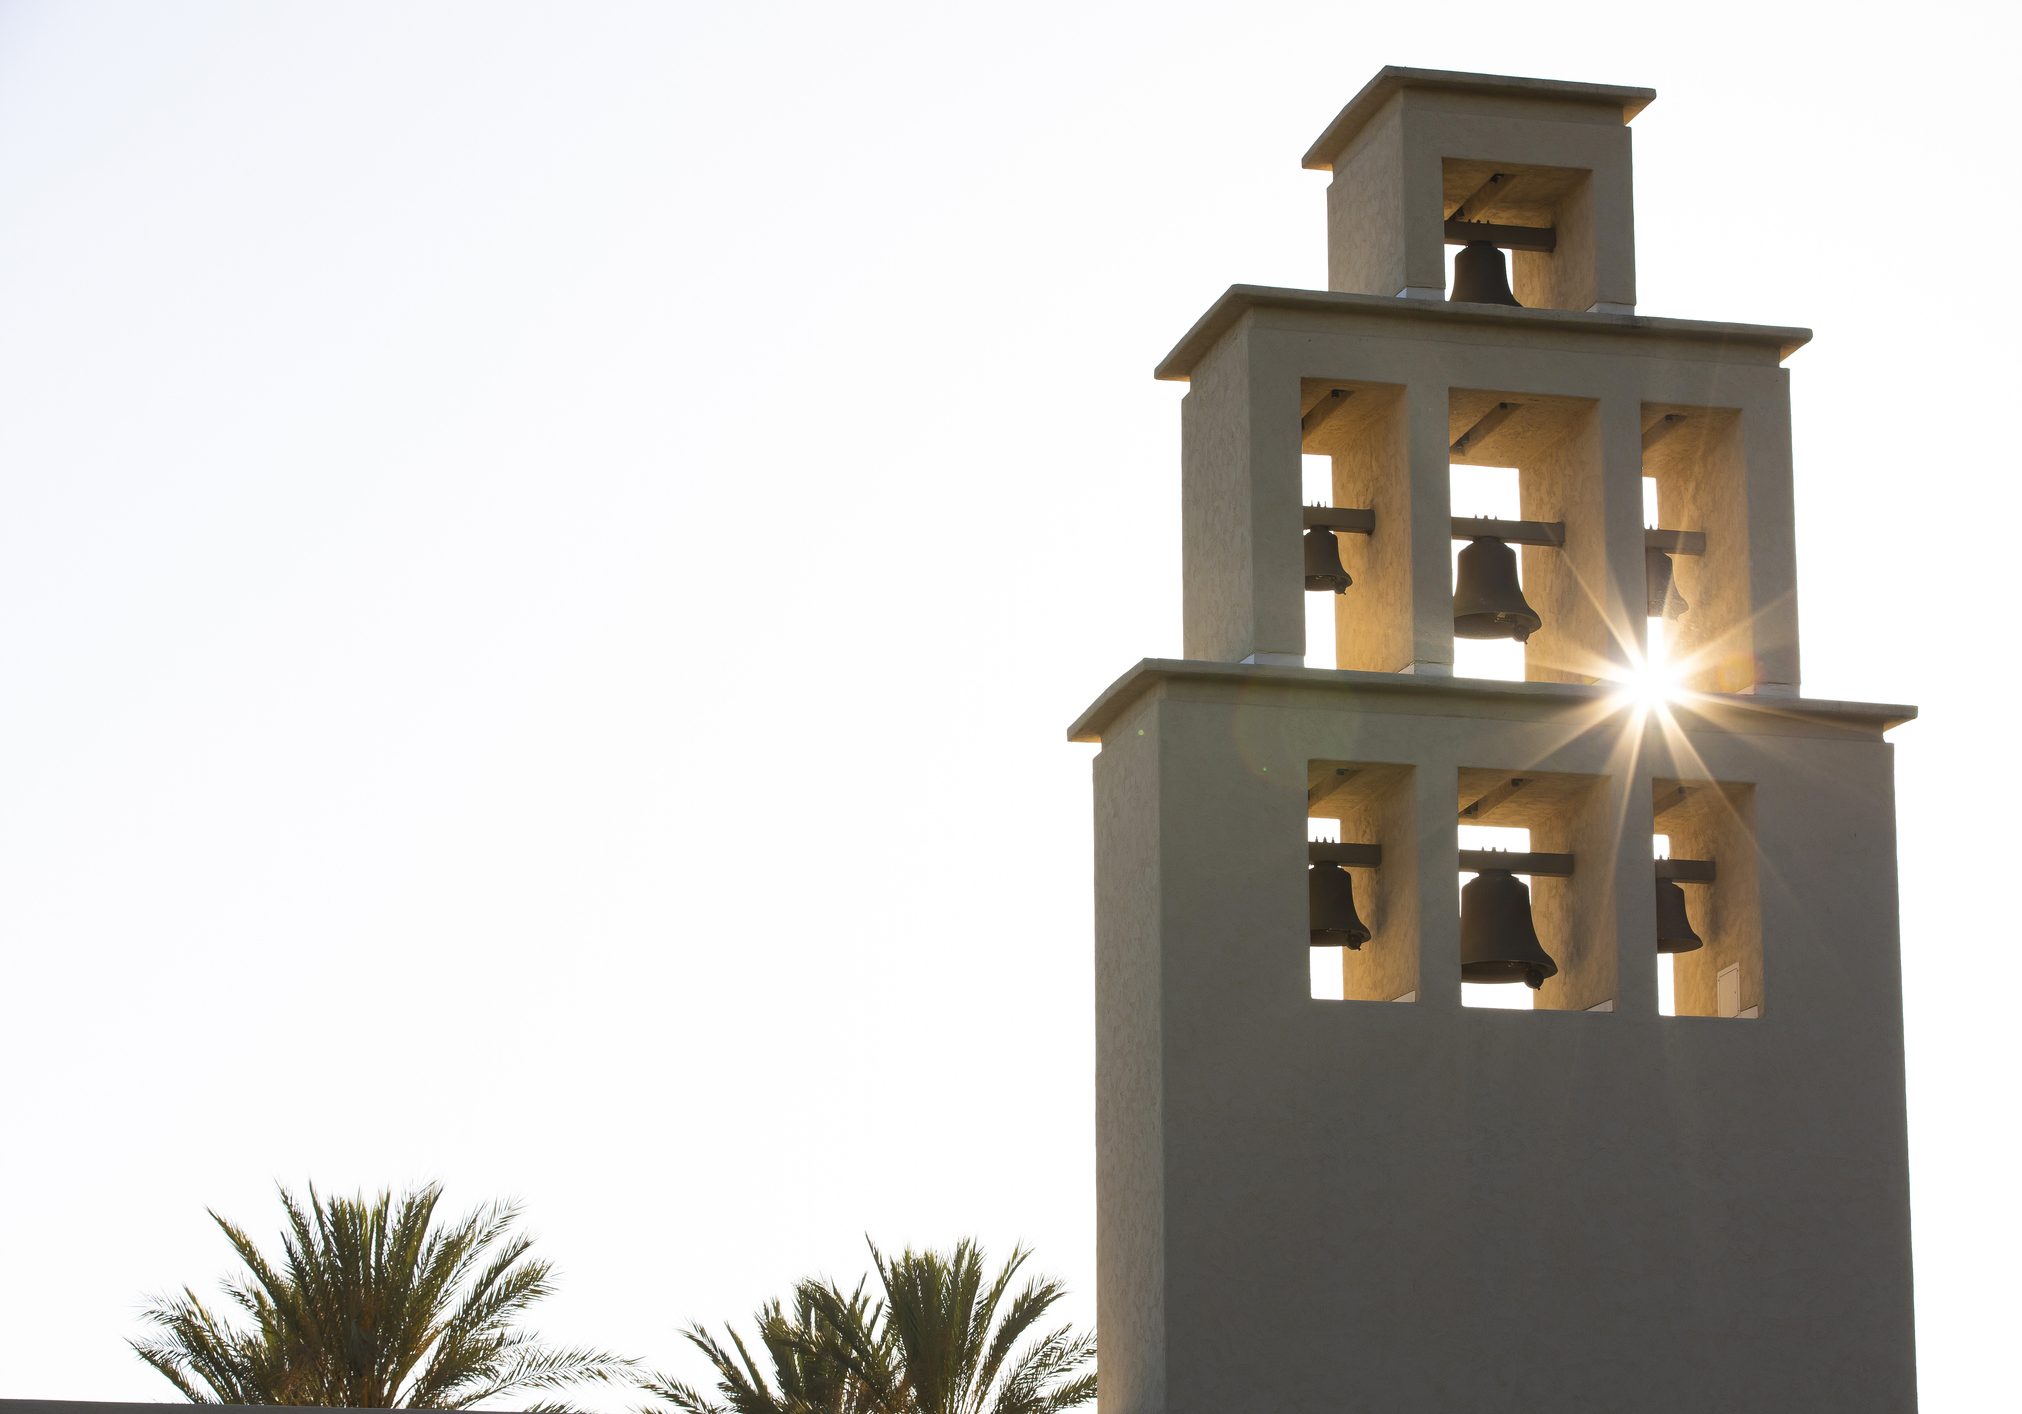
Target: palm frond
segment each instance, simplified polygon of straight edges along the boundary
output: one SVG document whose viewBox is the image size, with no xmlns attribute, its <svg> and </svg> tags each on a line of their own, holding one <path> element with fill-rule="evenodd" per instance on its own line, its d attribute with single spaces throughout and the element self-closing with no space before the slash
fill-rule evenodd
<svg viewBox="0 0 2022 1414">
<path fill-rule="evenodd" d="M 517 1323 L 529 1306 L 554 1289 L 550 1264 L 530 1256 L 531 1239 L 515 1231 L 520 1209 L 499 1202 L 451 1222 L 437 1221 L 440 1188 L 432 1184 L 406 1194 L 324 1198 L 311 1184 L 304 1204 L 283 1186 L 278 1192 L 285 1219 L 278 1257 L 269 1257 L 243 1229 L 211 1213 L 245 1270 L 224 1285 L 227 1299 L 247 1319 L 237 1324 L 216 1317 L 192 1294 L 154 1301 L 142 1314 L 158 1330 L 154 1338 L 129 1344 L 190 1402 L 461 1409 L 523 1391 L 552 1391 L 629 1374 L 633 1362 L 598 1350 L 549 1347 Z M 526 1408 L 573 1414 L 566 1402 L 546 1400 Z"/>
</svg>

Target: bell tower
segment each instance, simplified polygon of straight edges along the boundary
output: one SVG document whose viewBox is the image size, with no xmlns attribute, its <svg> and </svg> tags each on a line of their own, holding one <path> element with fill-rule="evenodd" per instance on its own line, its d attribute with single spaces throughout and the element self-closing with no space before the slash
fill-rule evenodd
<svg viewBox="0 0 2022 1414">
<path fill-rule="evenodd" d="M 1916 1404 L 1890 730 L 1914 709 L 1804 698 L 1800 691 L 1787 372 L 1808 331 L 1637 314 L 1629 121 L 1655 97 L 1644 89 L 1386 67 L 1343 109 L 1304 156 L 1329 184 L 1329 291 L 1233 286 L 1185 333 L 1156 376 L 1182 382 L 1184 660 L 1143 660 L 1103 691 L 1070 730 L 1095 757 L 1099 1292 L 1104 1414 L 1454 1414 L 1458 1411 L 1905 1411 Z M 1517 497 L 1509 514 L 1455 516 L 1454 468 L 1507 468 Z M 1455 639 L 1504 639 L 1520 679 L 1456 674 Z M 1307 598 L 1332 609 L 1332 661 L 1307 656 Z"/>
</svg>

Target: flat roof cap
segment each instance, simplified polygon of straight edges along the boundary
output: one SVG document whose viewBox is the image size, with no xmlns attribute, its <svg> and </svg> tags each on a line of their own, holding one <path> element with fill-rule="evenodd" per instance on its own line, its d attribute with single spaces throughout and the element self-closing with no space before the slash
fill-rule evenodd
<svg viewBox="0 0 2022 1414">
<path fill-rule="evenodd" d="M 1342 109 L 1304 155 L 1302 166 L 1310 170 L 1331 170 L 1333 160 L 1359 130 L 1398 92 L 1415 89 L 1498 96 L 1555 99 L 1617 108 L 1625 124 L 1657 97 L 1654 89 L 1486 74 L 1385 66 Z"/>
</svg>

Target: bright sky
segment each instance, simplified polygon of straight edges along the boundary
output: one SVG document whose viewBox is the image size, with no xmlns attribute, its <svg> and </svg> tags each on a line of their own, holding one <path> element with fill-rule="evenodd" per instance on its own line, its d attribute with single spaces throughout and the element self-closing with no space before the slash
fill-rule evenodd
<svg viewBox="0 0 2022 1414">
<path fill-rule="evenodd" d="M 141 1295 L 229 1270 L 205 1205 L 271 1234 L 275 1179 L 336 1189 L 443 1179 L 453 1207 L 518 1194 L 565 1282 L 540 1325 L 693 1373 L 676 1326 L 738 1317 L 807 1271 L 859 1272 L 862 1242 L 1028 1241 L 1094 1310 L 1089 749 L 1064 743 L 1065 723 L 1131 661 L 1179 651 L 1177 388 L 1148 370 L 1226 284 L 1323 284 L 1325 177 L 1298 169 L 1309 139 L 1384 62 L 1650 85 L 1661 97 L 1635 124 L 1642 311 L 1815 327 L 1792 367 L 1806 683 L 1812 695 L 1920 702 L 1924 720 L 1897 733 L 1921 1363 L 1926 1410 L 1977 1410 L 2011 1379 L 2014 1008 L 2009 844 L 1975 825 L 2013 729 L 2013 597 L 2015 293 L 1997 237 L 2014 229 L 2012 21 L 1989 6 L 1776 7 L 1709 1 L 1663 17 L 1617 4 L 1422 7 L 1292 3 L 772 4 L 96 3 L 0 5 L 0 940 L 4 938 L 0 1395 L 149 1400 L 171 1392 L 124 1349 Z"/>
</svg>

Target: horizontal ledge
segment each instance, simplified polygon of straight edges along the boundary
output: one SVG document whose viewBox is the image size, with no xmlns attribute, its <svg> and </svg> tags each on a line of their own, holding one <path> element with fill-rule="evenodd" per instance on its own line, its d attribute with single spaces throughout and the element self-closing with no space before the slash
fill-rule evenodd
<svg viewBox="0 0 2022 1414">
<path fill-rule="evenodd" d="M 1655 862 L 1655 875 L 1656 879 L 1685 883 L 1711 883 L 1715 881 L 1715 866 L 1712 860 L 1660 859 Z"/>
<path fill-rule="evenodd" d="M 1707 550 L 1704 532 L 1646 529 L 1644 533 L 1646 549 L 1660 550 L 1672 554 L 1703 556 Z"/>
<path fill-rule="evenodd" d="M 1309 842 L 1309 864 L 1334 864 L 1354 867 L 1375 868 L 1381 865 L 1381 847 L 1377 845 L 1348 843 Z"/>
<path fill-rule="evenodd" d="M 1373 509 L 1364 509 L 1310 506 L 1303 508 L 1303 524 L 1306 529 L 1325 528 L 1344 533 L 1373 534 L 1375 519 Z"/>
<path fill-rule="evenodd" d="M 1480 872 L 1498 870 L 1516 874 L 1553 877 L 1570 877 L 1574 871 L 1574 856 L 1570 854 L 1511 852 L 1495 850 L 1460 850 L 1459 855 L 1459 871 L 1464 872 Z"/>
<path fill-rule="evenodd" d="M 1551 253 L 1556 247 L 1556 229 L 1481 222 L 1446 220 L 1444 224 L 1444 239 L 1447 244 L 1466 244 L 1483 241 L 1501 248 Z"/>
<path fill-rule="evenodd" d="M 1329 336 L 1365 337 L 1369 321 L 1404 328 L 1411 339 L 1432 339 L 1438 330 L 1527 329 L 1530 337 L 1564 336 L 1577 349 L 1608 353 L 1663 353 L 1732 367 L 1742 364 L 1774 366 L 1809 341 L 1810 330 L 1612 313 L 1459 303 L 1430 299 L 1398 299 L 1393 292 L 1379 295 L 1233 284 L 1206 309 L 1154 369 L 1154 378 L 1185 381 L 1216 345 L 1248 314 L 1298 315 L 1298 339 L 1309 342 L 1317 332 Z M 1698 346 L 1694 352 L 1653 349 L 1649 341 L 1679 341 Z M 1313 317 L 1336 324 L 1332 332 L 1307 328 Z M 1272 325 L 1273 334 L 1287 333 L 1287 325 Z"/>
<path fill-rule="evenodd" d="M 1564 523 L 1496 519 L 1484 517 L 1452 517 L 1451 522 L 1451 537 L 1456 540 L 1497 539 L 1509 543 L 1555 547 L 1564 547 Z"/>
<path fill-rule="evenodd" d="M 1628 712 L 1618 684 L 1482 680 L 1406 672 L 1385 672 L 1222 661 L 1144 658 L 1126 668 L 1068 725 L 1067 739 L 1095 744 L 1125 713 L 1152 693 L 1176 692 L 1190 701 L 1227 700 L 1290 704 L 1313 692 L 1328 695 L 1344 708 L 1373 713 L 1481 714 L 1590 731 L 1598 719 Z M 1879 740 L 1885 732 L 1918 718 L 1913 706 L 1759 694 L 1694 693 L 1683 696 L 1671 709 L 1687 739 L 1706 731 L 1767 736 L 1801 735 L 1843 740 Z"/>
</svg>

